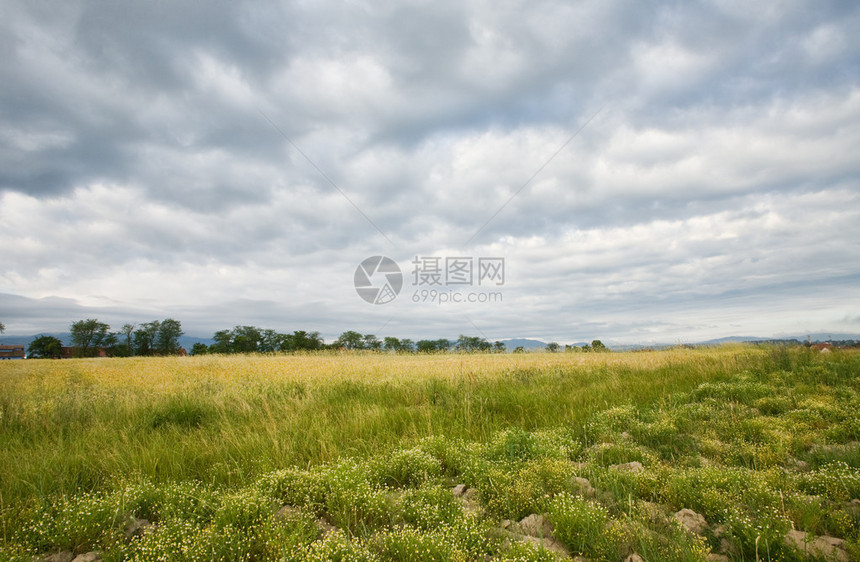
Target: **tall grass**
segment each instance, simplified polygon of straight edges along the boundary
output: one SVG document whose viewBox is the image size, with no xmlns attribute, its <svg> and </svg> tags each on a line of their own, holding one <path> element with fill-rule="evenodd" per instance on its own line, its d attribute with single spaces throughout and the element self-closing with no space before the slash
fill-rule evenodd
<svg viewBox="0 0 860 562">
<path fill-rule="evenodd" d="M 271 356 L 211 356 L 174 358 L 83 359 L 62 361 L 36 360 L 0 363 L 0 482 L 0 493 L 7 504 L 23 498 L 97 488 L 115 475 L 138 473 L 156 482 L 195 479 L 219 485 L 244 484 L 265 471 L 288 466 L 312 466 L 344 456 L 368 456 L 433 434 L 482 442 L 498 431 L 512 426 L 528 430 L 565 425 L 579 430 L 591 412 L 619 403 L 645 403 L 761 363 L 766 353 L 739 347 L 712 351 L 680 350 L 658 353 L 616 354 L 446 355 L 392 355 L 364 354 Z"/>
<path fill-rule="evenodd" d="M 24 561 L 56 552 L 101 551 L 104 560 L 486 560 L 552 560 L 554 555 L 543 549 L 544 526 L 533 542 L 510 542 L 511 520 L 546 513 L 554 538 L 570 551 L 596 559 L 623 560 L 634 551 L 648 560 L 703 561 L 715 551 L 739 560 L 802 560 L 805 555 L 783 540 L 789 528 L 845 540 L 840 556 L 860 557 L 860 353 L 735 347 L 626 354 L 384 356 L 369 354 L 9 362 L 0 366 L 0 558 Z M 702 534 L 687 533 L 670 515 L 683 508 L 696 510 L 710 524 Z M 131 537 L 123 530 L 141 517 L 155 524 Z"/>
</svg>

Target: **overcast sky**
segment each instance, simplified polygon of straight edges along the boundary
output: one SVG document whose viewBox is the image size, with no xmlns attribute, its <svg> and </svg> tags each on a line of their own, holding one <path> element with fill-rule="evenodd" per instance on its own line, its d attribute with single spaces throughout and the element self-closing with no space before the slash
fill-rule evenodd
<svg viewBox="0 0 860 562">
<path fill-rule="evenodd" d="M 849 1 L 448 1 L 151 2 L 0 0 L 0 318 L 10 335 L 65 330 L 73 320 L 94 316 L 114 326 L 173 316 L 190 335 L 209 336 L 216 330 L 245 323 L 283 331 L 318 330 L 330 341 L 344 330 L 416 338 L 456 337 L 460 333 L 487 337 L 635 343 L 693 341 L 730 335 L 763 336 L 817 332 L 860 332 L 860 3 Z M 355 267 L 374 254 L 391 257 L 402 268 L 403 288 L 393 302 L 369 305 L 354 290 Z M 440 258 L 443 285 L 414 285 L 414 258 Z M 474 285 L 445 285 L 445 258 L 471 258 Z M 478 258 L 504 257 L 504 285 L 478 284 Z M 420 302 L 431 288 L 451 298 L 492 300 L 480 303 Z M 369 278 L 374 288 L 386 281 L 379 273 Z"/>
</svg>

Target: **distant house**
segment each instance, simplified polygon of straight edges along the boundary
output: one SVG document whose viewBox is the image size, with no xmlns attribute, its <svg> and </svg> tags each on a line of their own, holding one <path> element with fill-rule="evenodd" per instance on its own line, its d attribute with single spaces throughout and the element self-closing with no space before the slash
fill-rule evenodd
<svg viewBox="0 0 860 562">
<path fill-rule="evenodd" d="M 25 347 L 22 345 L 0 345 L 0 360 L 4 360 L 23 359 L 26 357 Z"/>
</svg>

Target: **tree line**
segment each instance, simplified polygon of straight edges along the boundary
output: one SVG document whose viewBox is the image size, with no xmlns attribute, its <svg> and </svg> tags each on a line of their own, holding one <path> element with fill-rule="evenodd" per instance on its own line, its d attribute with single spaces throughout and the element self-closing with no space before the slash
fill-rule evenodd
<svg viewBox="0 0 860 562">
<path fill-rule="evenodd" d="M 319 332 L 299 330 L 295 331 L 291 334 L 281 333 L 271 329 L 263 329 L 253 326 L 236 326 L 232 329 L 216 331 L 213 337 L 214 343 L 208 346 L 200 342 L 193 344 L 191 351 L 192 355 L 199 355 L 207 353 L 220 353 L 224 354 L 243 353 L 260 353 L 310 351 L 322 350 L 327 347 Z"/>
<path fill-rule="evenodd" d="M 364 334 L 354 331 L 345 331 L 332 343 L 326 344 L 319 332 L 299 330 L 289 333 L 238 324 L 235 328 L 215 331 L 211 345 L 200 342 L 194 344 L 190 350 L 192 355 L 291 352 L 331 350 L 359 350 L 394 353 L 440 353 L 453 352 L 476 353 L 504 353 L 508 350 L 502 341 L 490 342 L 484 337 L 461 335 L 455 340 L 441 339 L 424 339 L 416 341 L 389 336 L 382 339 L 373 334 Z M 180 321 L 169 318 L 138 324 L 125 324 L 117 331 L 111 331 L 111 326 L 96 319 L 86 319 L 73 322 L 70 327 L 71 349 L 67 348 L 65 355 L 62 341 L 53 336 L 40 335 L 29 344 L 28 353 L 29 357 L 58 358 L 63 356 L 90 357 L 102 355 L 113 357 L 174 355 L 180 352 L 179 338 L 184 334 Z M 603 352 L 609 350 L 598 340 L 594 340 L 590 346 L 586 344 L 581 347 L 565 345 L 563 350 L 567 352 Z M 545 348 L 547 352 L 559 352 L 563 349 L 557 342 L 550 342 Z M 517 347 L 513 353 L 525 353 L 524 347 Z M 0 324 L 0 330 L 6 327 Z"/>
<path fill-rule="evenodd" d="M 364 334 L 354 331 L 345 331 L 336 340 L 329 344 L 325 343 L 319 332 L 298 330 L 288 334 L 252 326 L 236 326 L 232 329 L 216 331 L 213 337 L 214 343 L 209 345 L 199 342 L 192 346 L 191 355 L 199 355 L 209 353 L 231 354 L 238 353 L 262 353 L 331 350 L 360 350 L 397 353 L 435 353 L 452 351 L 475 352 L 505 352 L 505 345 L 501 342 L 490 343 L 483 338 L 462 335 L 454 342 L 444 339 L 414 341 L 408 338 L 386 337 L 380 340 L 375 334 Z"/>
<path fill-rule="evenodd" d="M 415 342 L 407 338 L 385 337 L 382 341 L 372 334 L 363 335 L 354 331 L 346 331 L 330 345 L 334 349 L 382 351 L 400 353 L 435 353 L 452 351 L 467 352 L 503 352 L 507 349 L 502 341 L 491 343 L 484 338 L 461 335 L 453 342 L 447 339 L 430 340 L 426 339 Z"/>
<path fill-rule="evenodd" d="M 73 322 L 70 327 L 71 354 L 76 357 L 94 357 L 102 354 L 111 357 L 174 355 L 180 352 L 179 338 L 183 333 L 180 321 L 168 318 L 163 320 L 156 320 L 138 325 L 125 323 L 119 331 L 112 332 L 110 326 L 96 319 L 86 319 Z M 58 358 L 63 356 L 63 342 L 54 336 L 43 335 L 33 339 L 28 348 L 29 357 Z"/>
<path fill-rule="evenodd" d="M 609 352 L 610 350 L 599 340 L 593 340 L 590 346 L 586 343 L 581 346 L 571 345 L 564 344 L 563 352 Z M 563 351 L 561 345 L 556 342 L 550 342 L 545 349 L 547 352 L 556 353 Z"/>
</svg>

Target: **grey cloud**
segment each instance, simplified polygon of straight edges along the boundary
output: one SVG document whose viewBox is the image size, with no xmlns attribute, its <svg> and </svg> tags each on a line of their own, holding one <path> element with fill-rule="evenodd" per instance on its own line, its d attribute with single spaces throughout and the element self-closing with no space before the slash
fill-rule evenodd
<svg viewBox="0 0 860 562">
<path fill-rule="evenodd" d="M 349 285 L 352 267 L 364 257 L 385 251 L 406 262 L 416 253 L 489 252 L 508 255 L 523 284 L 509 286 L 511 299 L 497 309 L 475 308 L 474 319 L 492 333 L 518 329 L 559 339 L 575 322 L 587 331 L 651 335 L 738 323 L 719 314 L 719 302 L 755 311 L 755 295 L 776 295 L 805 304 L 804 289 L 827 287 L 849 296 L 859 262 L 849 239 L 856 234 L 860 100 L 859 10 L 855 2 L 737 3 L 515 2 L 488 7 L 472 2 L 354 4 L 160 3 L 6 2 L 0 34 L 0 241 L 13 258 L 0 267 L 0 294 L 72 296 L 82 306 L 116 298 L 122 310 L 174 307 L 202 326 L 222 324 L 235 310 L 248 324 L 323 318 L 324 330 L 385 323 L 384 311 L 362 308 Z M 434 335 L 457 331 L 464 319 L 453 312 L 422 307 L 399 310 L 390 326 L 406 333 L 418 322 Z M 604 110 L 465 248 L 465 243 L 600 106 Z M 50 301 L 59 316 L 79 311 L 68 301 Z M 293 284 L 292 292 L 277 293 L 278 282 Z"/>
</svg>

